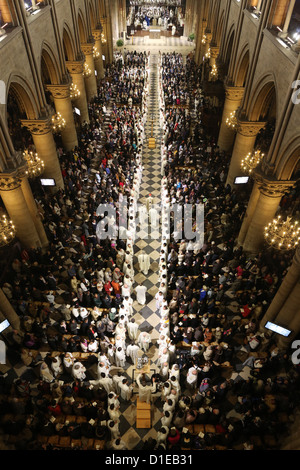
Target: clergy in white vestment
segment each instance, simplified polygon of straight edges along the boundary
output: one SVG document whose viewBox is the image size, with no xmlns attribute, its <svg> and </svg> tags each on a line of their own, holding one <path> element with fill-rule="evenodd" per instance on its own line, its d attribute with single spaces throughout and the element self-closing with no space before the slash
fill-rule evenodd
<svg viewBox="0 0 300 470">
<path fill-rule="evenodd" d="M 150 256 L 146 253 L 143 250 L 138 256 L 138 260 L 140 271 L 142 271 L 144 275 L 147 275 L 151 264 L 150 261 Z"/>
<path fill-rule="evenodd" d="M 119 347 L 118 347 L 115 353 L 115 357 L 116 365 L 117 367 L 121 367 L 124 368 L 125 366 L 126 360 L 126 356 L 123 348 Z"/>
<path fill-rule="evenodd" d="M 120 394 L 122 399 L 126 401 L 130 400 L 132 395 L 133 387 L 132 385 L 129 385 L 129 383 L 127 379 L 126 378 L 122 378 L 124 379 L 120 382 L 119 383 Z"/>
<path fill-rule="evenodd" d="M 72 376 L 73 376 L 75 380 L 79 380 L 81 381 L 85 379 L 86 377 L 86 373 L 85 375 L 86 369 L 82 363 L 80 362 L 75 362 L 72 368 Z"/>
<path fill-rule="evenodd" d="M 129 338 L 134 341 L 137 339 L 138 335 L 138 330 L 139 326 L 136 322 L 134 318 L 132 318 L 127 324 L 127 329 Z"/>
<path fill-rule="evenodd" d="M 136 379 L 136 382 L 138 386 L 139 392 L 139 400 L 142 402 L 150 403 L 151 401 L 152 394 L 156 392 L 156 384 L 154 376 L 152 379 L 152 383 L 148 384 L 147 383 L 143 374 L 139 374 Z"/>
<path fill-rule="evenodd" d="M 151 340 L 150 335 L 148 332 L 141 332 L 138 338 L 138 344 L 143 351 L 146 352 L 148 351 Z"/>
<path fill-rule="evenodd" d="M 138 358 L 139 346 L 132 341 L 127 347 L 126 351 L 126 355 L 131 358 L 133 364 L 136 364 L 137 358 Z"/>
<path fill-rule="evenodd" d="M 162 306 L 163 300 L 164 300 L 164 296 L 162 292 L 160 291 L 158 291 L 155 296 L 156 302 L 156 310 L 159 311 Z"/>
<path fill-rule="evenodd" d="M 146 297 L 147 287 L 142 285 L 143 284 L 139 284 L 136 288 L 136 299 L 139 304 L 144 305 L 145 305 L 146 301 Z"/>
</svg>

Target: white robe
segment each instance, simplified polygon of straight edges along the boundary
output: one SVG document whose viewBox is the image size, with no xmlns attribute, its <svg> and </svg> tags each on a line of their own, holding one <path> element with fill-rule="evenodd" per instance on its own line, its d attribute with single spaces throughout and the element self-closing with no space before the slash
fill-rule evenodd
<svg viewBox="0 0 300 470">
<path fill-rule="evenodd" d="M 137 339 L 138 335 L 138 331 L 139 325 L 135 322 L 136 323 L 128 322 L 127 324 L 127 328 L 128 334 L 130 339 L 135 341 Z"/>
<path fill-rule="evenodd" d="M 146 275 L 147 275 L 150 267 L 150 258 L 148 254 L 144 253 L 143 253 L 139 255 L 138 256 L 138 261 L 140 270 Z"/>
<path fill-rule="evenodd" d="M 138 344 L 143 351 L 146 352 L 148 351 L 150 343 L 150 334 L 146 332 L 141 332 L 138 338 Z"/>
<path fill-rule="evenodd" d="M 144 305 L 146 302 L 146 294 L 147 290 L 146 286 L 137 286 L 136 288 L 137 302 L 142 305 Z"/>
<path fill-rule="evenodd" d="M 133 345 L 131 344 L 127 346 L 126 353 L 127 356 L 130 357 L 134 365 L 135 364 L 136 364 L 137 359 L 138 355 L 139 348 L 138 345 Z"/>
<path fill-rule="evenodd" d="M 152 384 L 153 385 L 147 385 L 143 386 L 141 382 L 141 374 L 139 374 L 136 379 L 137 384 L 139 389 L 139 397 L 140 401 L 150 403 L 152 395 L 152 394 L 156 392 L 156 385 L 154 381 Z"/>
</svg>

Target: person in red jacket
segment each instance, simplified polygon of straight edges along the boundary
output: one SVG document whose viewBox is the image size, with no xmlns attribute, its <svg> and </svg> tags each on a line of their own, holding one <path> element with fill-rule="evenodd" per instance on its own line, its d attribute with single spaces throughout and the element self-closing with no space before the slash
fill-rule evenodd
<svg viewBox="0 0 300 470">
<path fill-rule="evenodd" d="M 168 446 L 171 447 L 175 446 L 180 441 L 181 435 L 178 429 L 174 427 L 173 426 L 170 430 L 169 434 L 167 438 Z"/>
</svg>

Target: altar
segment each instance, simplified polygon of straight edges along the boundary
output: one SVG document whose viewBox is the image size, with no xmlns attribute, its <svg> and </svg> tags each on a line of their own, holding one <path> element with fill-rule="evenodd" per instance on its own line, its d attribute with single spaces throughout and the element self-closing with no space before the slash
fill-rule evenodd
<svg viewBox="0 0 300 470">
<path fill-rule="evenodd" d="M 161 35 L 161 30 L 159 29 L 149 29 L 149 35 L 150 39 L 160 39 Z"/>
</svg>

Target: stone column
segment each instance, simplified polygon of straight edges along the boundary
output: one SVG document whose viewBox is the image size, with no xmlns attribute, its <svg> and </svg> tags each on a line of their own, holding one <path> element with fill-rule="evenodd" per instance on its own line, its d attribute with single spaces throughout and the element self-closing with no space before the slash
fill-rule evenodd
<svg viewBox="0 0 300 470">
<path fill-rule="evenodd" d="M 216 61 L 219 54 L 219 47 L 215 45 L 211 44 L 210 47 L 210 55 L 209 64 L 212 69 L 213 69 L 214 66 L 216 66 Z M 218 77 L 219 76 L 215 76 L 215 77 L 211 74 L 210 73 L 209 80 L 209 81 L 213 81 L 217 79 Z"/>
<path fill-rule="evenodd" d="M 83 76 L 83 67 L 84 59 L 79 61 L 68 61 L 66 64 L 74 85 L 76 85 L 80 93 L 79 97 L 73 100 L 74 106 L 80 110 L 80 122 L 83 123 L 85 122 L 90 123 L 89 117 L 87 99 L 85 85 L 85 80 Z"/>
<path fill-rule="evenodd" d="M 3 315 L 9 322 L 13 329 L 21 330 L 20 329 L 20 319 L 19 317 L 12 306 L 10 302 L 3 291 L 1 287 L 0 290 L 0 309 Z"/>
<path fill-rule="evenodd" d="M 245 251 L 256 253 L 262 248 L 264 241 L 264 230 L 267 224 L 273 220 L 283 195 L 294 182 L 288 181 L 278 181 L 269 179 L 257 170 L 254 174 L 255 185 L 252 200 L 250 197 L 249 205 L 248 216 L 245 222 L 246 226 L 242 227 L 241 239 L 243 236 L 243 247 Z M 259 192 L 256 191 L 258 187 Z"/>
<path fill-rule="evenodd" d="M 221 150 L 227 152 L 232 149 L 235 133 L 236 131 L 233 129 L 228 127 L 226 123 L 227 118 L 229 118 L 230 114 L 236 112 L 241 104 L 245 89 L 243 87 L 229 86 L 225 84 L 225 101 L 223 111 L 222 120 L 219 133 L 218 144 Z"/>
<path fill-rule="evenodd" d="M 103 79 L 105 75 L 105 74 L 102 55 L 103 55 L 102 46 L 101 35 L 101 31 L 99 30 L 93 30 L 92 32 L 95 42 L 95 46 L 99 55 L 99 57 L 94 58 L 95 68 L 97 72 L 97 76 L 98 80 Z"/>
<path fill-rule="evenodd" d="M 284 346 L 290 342 L 300 331 L 300 321 L 299 323 L 300 315 L 300 265 L 300 248 L 298 247 L 295 253 L 292 263 L 287 272 L 277 292 L 265 314 L 261 320 L 259 328 L 261 332 L 266 332 L 265 325 L 268 321 L 270 321 L 286 328 L 292 330 L 292 334 L 285 339 L 278 336 L 279 346 Z"/>
<path fill-rule="evenodd" d="M 49 244 L 41 218 L 38 212 L 37 206 L 34 198 L 32 192 L 27 176 L 22 175 L 21 186 L 22 191 L 29 210 L 33 221 L 40 239 L 41 245 L 42 247 L 46 247 Z"/>
<path fill-rule="evenodd" d="M 15 172 L 5 174 L 5 173 L 0 174 L 0 194 L 8 214 L 10 218 L 13 222 L 16 228 L 16 234 L 20 241 L 26 248 L 36 247 L 41 247 L 42 243 L 41 242 L 29 209 L 21 187 L 22 178 L 18 170 L 13 171 Z"/>
<path fill-rule="evenodd" d="M 95 67 L 93 53 L 93 48 L 94 44 L 92 43 L 84 43 L 86 44 L 81 44 L 81 49 L 84 55 L 85 55 L 86 63 L 91 72 L 90 76 L 86 77 L 85 78 L 86 94 L 88 102 L 90 102 L 96 95 L 97 97 L 97 82 L 95 74 Z"/>
<path fill-rule="evenodd" d="M 207 54 L 210 48 L 211 38 L 212 40 L 212 34 L 211 32 L 206 30 L 205 33 L 206 38 L 205 49 L 205 53 L 203 54 Z"/>
<path fill-rule="evenodd" d="M 64 148 L 67 151 L 73 150 L 78 144 L 77 132 L 76 131 L 73 113 L 73 109 L 71 100 L 70 95 L 70 83 L 67 84 L 47 85 L 47 88 L 51 93 L 53 97 L 56 112 L 61 114 L 62 118 L 64 118 L 66 123 L 65 129 L 61 131 L 61 135 Z"/>
<path fill-rule="evenodd" d="M 28 128 L 32 136 L 37 155 L 44 161 L 45 167 L 43 175 L 46 178 L 54 178 L 56 183 L 56 188 L 64 188 L 64 184 L 58 156 L 55 142 L 53 136 L 51 118 L 50 116 L 44 119 L 34 120 L 23 120 L 22 125 Z"/>
<path fill-rule="evenodd" d="M 103 28 L 104 39 L 107 41 L 102 45 L 105 57 L 106 64 L 111 63 L 112 63 L 113 59 L 113 47 L 112 38 L 111 23 L 111 19 L 108 15 L 107 17 L 102 17 L 100 18 L 101 24 Z"/>
<path fill-rule="evenodd" d="M 235 177 L 241 175 L 241 161 L 245 158 L 248 153 L 253 151 L 256 139 L 259 132 L 266 124 L 262 122 L 258 122 L 240 121 L 238 118 L 237 132 L 231 160 L 227 177 L 226 185 L 230 184 L 232 187 Z"/>
</svg>

